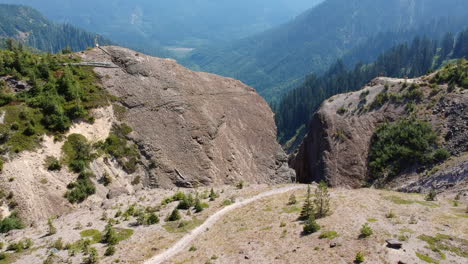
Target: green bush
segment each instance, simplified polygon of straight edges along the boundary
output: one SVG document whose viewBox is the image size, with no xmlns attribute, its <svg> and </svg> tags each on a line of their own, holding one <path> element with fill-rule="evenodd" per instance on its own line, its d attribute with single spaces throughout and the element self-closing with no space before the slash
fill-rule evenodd
<svg viewBox="0 0 468 264">
<path fill-rule="evenodd" d="M 81 172 L 77 180 L 74 182 L 69 184 L 67 187 L 69 190 L 65 195 L 66 198 L 72 203 L 79 203 L 83 202 L 86 198 L 96 193 L 96 188 L 94 184 L 90 179 L 91 173 Z"/>
<path fill-rule="evenodd" d="M 425 163 L 431 159 L 430 155 L 437 140 L 437 135 L 433 130 L 429 123 L 421 121 L 416 121 L 404 120 L 393 123 L 381 125 L 374 134 L 371 144 L 371 149 L 369 155 L 369 161 L 370 175 L 372 180 L 376 180 L 386 176 L 392 177 L 397 175 L 405 169 L 419 163 Z"/>
<path fill-rule="evenodd" d="M 0 233 L 6 233 L 10 231 L 11 230 L 20 229 L 24 228 L 24 226 L 22 222 L 17 213 L 18 212 L 13 212 L 10 216 L 5 218 L 0 221 Z"/>
<path fill-rule="evenodd" d="M 50 171 L 60 171 L 62 167 L 59 160 L 56 158 L 52 156 L 47 156 L 45 160 L 45 167 Z"/>
<path fill-rule="evenodd" d="M 371 227 L 370 227 L 367 223 L 363 225 L 360 230 L 360 236 L 358 237 L 362 238 L 366 238 L 372 235 L 373 233 L 373 231 Z"/>
<path fill-rule="evenodd" d="M 449 151 L 445 149 L 441 148 L 436 150 L 435 150 L 432 155 L 432 158 L 434 162 L 442 162 L 448 159 L 451 155 Z"/>
<path fill-rule="evenodd" d="M 116 251 L 115 246 L 111 246 L 113 245 L 109 246 L 106 250 L 104 254 L 106 256 L 110 256 L 114 255 Z"/>
<path fill-rule="evenodd" d="M 78 173 L 82 172 L 89 168 L 89 164 L 95 159 L 95 155 L 92 152 L 92 147 L 84 136 L 79 134 L 73 134 L 68 136 L 67 140 L 64 144 L 62 148 L 63 152 L 65 155 L 65 160 L 71 170 Z"/>
<path fill-rule="evenodd" d="M 363 253 L 362 252 L 358 252 L 356 255 L 355 260 L 354 262 L 357 263 L 363 263 L 365 261 L 365 257 Z"/>
</svg>

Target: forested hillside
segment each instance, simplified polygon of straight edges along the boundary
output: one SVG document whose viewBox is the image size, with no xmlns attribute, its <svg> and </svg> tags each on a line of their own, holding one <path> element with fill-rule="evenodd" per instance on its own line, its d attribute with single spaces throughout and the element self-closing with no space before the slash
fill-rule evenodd
<svg viewBox="0 0 468 264">
<path fill-rule="evenodd" d="M 324 100 L 334 95 L 357 90 L 376 77 L 380 76 L 397 77 L 415 77 L 423 75 L 439 67 L 447 60 L 457 58 L 468 57 L 468 29 L 456 35 L 448 33 L 440 40 L 433 40 L 423 37 L 417 37 L 411 42 L 398 45 L 384 53 L 374 62 L 369 64 L 359 64 L 351 68 L 347 67 L 343 61 L 339 60 L 330 67 L 324 75 L 310 75 L 302 85 L 288 93 L 281 101 L 277 107 L 276 119 L 279 131 L 280 142 L 284 144 L 293 137 L 287 146 L 294 147 L 306 132 L 309 121 L 312 115 Z"/>
<path fill-rule="evenodd" d="M 63 0 L 59 2 L 55 0 L 0 0 L 4 3 L 19 3 L 34 7 L 53 20 L 62 23 L 70 23 L 101 34 L 117 42 L 130 47 L 141 49 L 159 56 L 164 52 L 165 48 L 175 48 L 180 47 L 193 48 L 215 42 L 226 42 L 260 32 L 291 20 L 297 15 L 324 0 L 215 0 L 199 0 L 195 1 L 179 0 L 129 0 Z"/>
<path fill-rule="evenodd" d="M 322 73 L 337 59 L 360 45 L 364 45 L 380 33 L 393 32 L 403 36 L 396 39 L 410 40 L 412 35 L 404 32 L 413 32 L 420 29 L 424 25 L 432 24 L 443 19 L 447 20 L 447 24 L 459 31 L 468 23 L 468 1 L 460 0 L 410 0 L 406 1 L 394 0 L 328 0 L 304 13 L 289 23 L 263 33 L 219 47 L 195 51 L 186 64 L 198 69 L 236 78 L 252 86 L 264 96 L 270 102 L 279 97 L 286 91 L 299 84 L 304 76 L 312 72 Z M 382 43 L 376 42 L 377 48 L 371 48 L 370 52 L 365 52 L 366 59 L 374 59 L 382 50 Z M 432 35 L 431 27 L 426 27 L 427 32 L 417 32 Z"/>
<path fill-rule="evenodd" d="M 94 45 L 94 41 L 97 36 L 100 44 L 107 44 L 111 41 L 68 24 L 56 24 L 50 21 L 36 10 L 26 6 L 0 4 L 0 38 L 13 38 L 37 49 L 54 53 L 68 47 L 73 50 L 83 50 Z"/>
</svg>

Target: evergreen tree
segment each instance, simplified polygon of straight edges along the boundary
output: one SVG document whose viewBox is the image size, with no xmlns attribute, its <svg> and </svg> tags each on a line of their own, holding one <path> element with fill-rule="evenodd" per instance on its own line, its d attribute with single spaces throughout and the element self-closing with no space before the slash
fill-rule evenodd
<svg viewBox="0 0 468 264">
<path fill-rule="evenodd" d="M 318 219 L 325 217 L 330 211 L 330 196 L 329 196 L 327 184 L 323 181 L 321 181 L 318 187 L 315 192 L 314 206 L 315 212 L 315 217 Z"/>
<path fill-rule="evenodd" d="M 153 212 L 154 213 L 150 213 L 150 215 L 148 217 L 147 221 L 148 225 L 153 225 L 159 223 L 159 221 L 160 221 L 158 216 Z"/>
<path fill-rule="evenodd" d="M 309 234 L 314 233 L 320 230 L 321 227 L 320 226 L 315 220 L 315 217 L 312 215 L 310 215 L 305 224 L 303 228 L 303 233 L 305 234 Z"/>
<path fill-rule="evenodd" d="M 211 188 L 209 196 L 209 200 L 211 201 L 215 201 L 216 197 L 217 199 L 217 194 L 215 193 L 213 188 Z"/>
<path fill-rule="evenodd" d="M 196 213 L 202 212 L 204 209 L 199 198 L 198 197 L 195 199 L 195 203 L 194 208 Z"/>
<path fill-rule="evenodd" d="M 111 223 L 107 224 L 104 231 L 104 235 L 102 239 L 102 242 L 107 244 L 110 245 L 116 245 L 118 242 L 118 237 L 116 232 L 111 224 L 109 224 Z"/>
<path fill-rule="evenodd" d="M 167 221 L 176 221 L 181 219 L 181 216 L 178 209 L 176 207 L 171 213 L 167 219 Z"/>
<path fill-rule="evenodd" d="M 311 191 L 310 186 L 309 184 L 307 191 L 306 199 L 305 199 L 300 215 L 299 219 L 301 220 L 305 220 L 309 219 L 312 214 L 313 216 L 313 206 L 311 200 Z"/>
</svg>

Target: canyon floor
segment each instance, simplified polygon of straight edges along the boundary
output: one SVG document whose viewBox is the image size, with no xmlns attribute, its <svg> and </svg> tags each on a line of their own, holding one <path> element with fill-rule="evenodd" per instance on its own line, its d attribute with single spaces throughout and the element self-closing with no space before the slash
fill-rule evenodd
<svg viewBox="0 0 468 264">
<path fill-rule="evenodd" d="M 439 195 L 437 201 L 427 202 L 422 194 L 407 194 L 384 190 L 366 189 L 353 190 L 330 189 L 332 214 L 317 221 L 321 227 L 320 231 L 310 235 L 302 235 L 303 224 L 297 220 L 306 194 L 306 186 L 294 185 L 270 186 L 266 185 L 249 185 L 240 190 L 231 185 L 215 188 L 219 196 L 215 201 L 202 200 L 210 206 L 200 213 L 181 210 L 182 220 L 175 222 L 165 222 L 166 218 L 176 206 L 176 201 L 161 206 L 161 201 L 179 191 L 189 192 L 191 190 L 145 190 L 133 196 L 121 196 L 89 209 L 78 209 L 74 213 L 54 220 L 53 224 L 58 231 L 52 235 L 46 235 L 48 231 L 47 223 L 36 223 L 24 230 L 10 232 L 3 240 L 6 245 L 30 237 L 34 244 L 27 250 L 16 253 L 11 252 L 1 263 L 43 263 L 52 252 L 54 256 L 51 263 L 81 263 L 86 257 L 81 252 L 72 250 L 80 239 L 90 238 L 91 247 L 96 247 L 100 257 L 99 263 L 158 263 L 150 260 L 165 252 L 213 215 L 227 207 L 265 193 L 272 194 L 237 207 L 220 216 L 206 229 L 199 232 L 172 257 L 161 263 L 353 263 L 358 252 L 363 252 L 366 263 L 466 263 L 468 256 L 468 197 L 462 195 L 457 202 L 453 193 Z M 149 226 L 136 226 L 134 217 L 124 218 L 115 216 L 119 211 L 124 212 L 133 204 L 137 208 L 154 207 L 162 222 Z M 115 255 L 107 257 L 103 256 L 106 248 L 98 239 L 110 218 L 115 220 L 115 225 L 124 240 L 117 245 Z M 364 240 L 359 238 L 361 226 L 368 224 L 374 233 Z M 387 247 L 386 239 L 400 240 L 403 245 L 401 249 L 392 249 Z M 199 187 L 198 192 L 202 198 L 206 197 L 209 189 Z M 297 204 L 287 205 L 291 193 L 297 197 Z M 65 246 L 60 250 L 53 247 L 60 237 Z M 286 191 L 275 194 L 270 192 L 279 188 Z M 329 230 L 337 233 L 328 232 L 328 237 L 323 237 Z"/>
</svg>

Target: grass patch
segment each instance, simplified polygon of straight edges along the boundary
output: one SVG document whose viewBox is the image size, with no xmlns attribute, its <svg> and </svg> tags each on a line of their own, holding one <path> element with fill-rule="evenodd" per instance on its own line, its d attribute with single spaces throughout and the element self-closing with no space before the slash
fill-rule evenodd
<svg viewBox="0 0 468 264">
<path fill-rule="evenodd" d="M 300 208 L 296 206 L 286 206 L 288 207 L 284 207 L 283 210 L 284 213 L 288 213 L 288 214 L 292 213 L 296 213 L 301 211 L 301 208 Z"/>
<path fill-rule="evenodd" d="M 198 218 L 194 218 L 190 221 L 183 221 L 173 222 L 169 222 L 163 225 L 167 232 L 172 233 L 185 233 L 190 231 L 197 227 L 203 223 L 203 220 L 197 219 Z"/>
<path fill-rule="evenodd" d="M 429 207 L 434 208 L 436 208 L 440 206 L 436 203 L 428 201 L 424 201 L 410 200 L 405 199 L 399 196 L 393 195 L 391 196 L 385 196 L 384 199 L 387 200 L 388 200 L 396 204 L 403 205 L 408 205 L 417 203 L 418 204 Z"/>
<path fill-rule="evenodd" d="M 262 231 L 267 231 L 272 229 L 272 226 L 269 226 L 265 227 L 259 230 Z"/>
<path fill-rule="evenodd" d="M 129 238 L 133 235 L 134 231 L 133 229 L 118 228 L 114 228 L 115 232 L 116 230 L 117 238 L 117 242 L 120 242 L 125 240 Z"/>
<path fill-rule="evenodd" d="M 457 238 L 442 234 L 438 234 L 435 236 L 421 235 L 417 238 L 428 243 L 428 248 L 434 251 L 434 252 L 438 252 L 442 257 L 441 251 L 448 251 L 453 253 L 461 257 L 468 258 L 468 252 L 464 250 L 462 245 L 468 245 L 468 240 Z M 460 244 L 462 247 L 457 246 L 454 244 Z"/>
<path fill-rule="evenodd" d="M 402 233 L 408 233 L 412 234 L 416 232 L 415 231 L 409 228 L 402 228 L 398 230 Z"/>
<path fill-rule="evenodd" d="M 379 220 L 375 218 L 368 218 L 367 221 L 370 222 L 376 222 Z"/>
<path fill-rule="evenodd" d="M 428 263 L 434 263 L 438 264 L 440 262 L 428 256 L 418 252 L 416 252 L 416 256 L 420 259 Z"/>
<path fill-rule="evenodd" d="M 91 238 L 92 244 L 100 242 L 102 239 L 102 234 L 99 230 L 93 229 L 87 229 L 89 230 L 84 230 L 80 232 L 81 237 L 84 238 Z"/>
<path fill-rule="evenodd" d="M 335 238 L 339 236 L 339 234 L 335 231 L 325 231 L 320 234 L 319 239 L 330 239 L 330 240 Z"/>
</svg>

